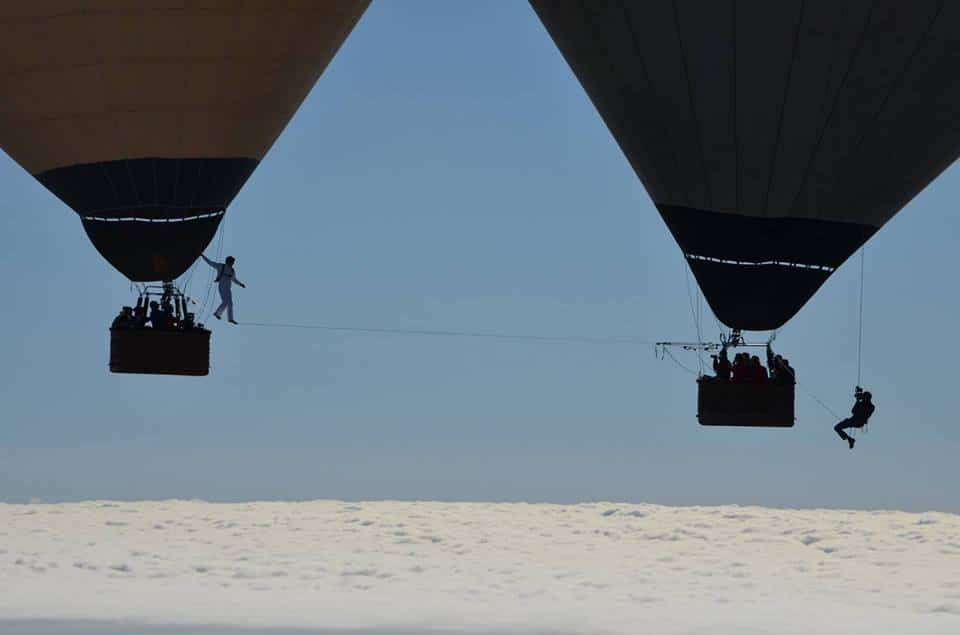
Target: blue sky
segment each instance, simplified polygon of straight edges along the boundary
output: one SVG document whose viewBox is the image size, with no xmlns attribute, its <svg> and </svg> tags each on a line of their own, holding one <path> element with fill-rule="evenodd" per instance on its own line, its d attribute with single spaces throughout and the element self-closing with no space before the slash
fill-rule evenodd
<svg viewBox="0 0 960 635">
<path fill-rule="evenodd" d="M 0 501 L 178 497 L 224 500 L 333 497 L 561 501 L 611 499 L 678 504 L 722 503 L 960 511 L 954 480 L 960 439 L 954 395 L 956 288 L 952 255 L 960 248 L 960 221 L 954 211 L 960 176 L 954 165 L 880 231 L 867 247 L 863 377 L 879 408 L 870 431 L 852 453 L 832 432 L 834 417 L 801 393 L 794 430 L 707 429 L 696 425 L 694 378 L 668 361 L 657 361 L 648 341 L 695 338 L 682 256 L 627 162 L 527 3 L 375 2 L 232 207 L 224 229 L 224 253 L 236 255 L 239 276 L 250 288 L 235 291 L 240 321 L 637 338 L 630 344 L 555 343 L 214 326 L 212 374 L 206 379 L 110 375 L 106 367 L 108 324 L 119 305 L 131 303 L 130 287 L 89 245 L 76 216 L 7 157 L 0 157 L 0 287 L 6 304 L 0 315 Z M 847 412 L 856 375 L 858 260 L 844 265 L 778 337 L 777 345 L 791 360 L 805 386 L 838 413 Z M 200 270 L 190 287 L 203 298 L 207 271 Z M 712 318 L 704 318 L 705 336 L 718 336 Z"/>
</svg>

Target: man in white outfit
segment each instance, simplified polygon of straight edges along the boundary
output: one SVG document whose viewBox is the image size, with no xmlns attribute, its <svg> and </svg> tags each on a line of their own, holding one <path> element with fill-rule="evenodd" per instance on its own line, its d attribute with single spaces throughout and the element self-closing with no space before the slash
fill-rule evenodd
<svg viewBox="0 0 960 635">
<path fill-rule="evenodd" d="M 234 268 L 235 258 L 231 256 L 227 257 L 224 263 L 218 263 L 209 259 L 202 254 L 203 260 L 217 271 L 216 281 L 218 285 L 221 303 L 214 313 L 214 316 L 219 320 L 225 308 L 228 315 L 228 321 L 232 324 L 237 324 L 234 318 L 233 304 L 232 299 L 232 285 L 236 284 L 243 288 L 246 288 L 244 284 L 236 278 L 236 273 Z"/>
</svg>

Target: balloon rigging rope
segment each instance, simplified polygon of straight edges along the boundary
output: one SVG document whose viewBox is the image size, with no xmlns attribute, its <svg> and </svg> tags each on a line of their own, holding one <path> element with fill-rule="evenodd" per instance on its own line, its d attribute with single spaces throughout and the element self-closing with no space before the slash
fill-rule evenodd
<svg viewBox="0 0 960 635">
<path fill-rule="evenodd" d="M 860 254 L 860 280 L 859 303 L 858 330 L 857 359 L 857 386 L 861 384 L 862 376 L 863 320 L 864 292 L 865 270 L 865 247 L 862 247 Z M 795 374 L 791 372 L 795 383 L 803 392 L 837 420 L 842 419 L 842 416 L 838 414 L 823 401 L 797 380 Z M 851 429 L 847 433 L 854 437 L 855 430 Z M 862 429 L 866 431 L 866 426 Z"/>
<path fill-rule="evenodd" d="M 860 269 L 859 317 L 858 322 L 857 372 L 857 380 L 856 385 L 860 387 L 862 379 L 862 359 L 863 337 L 863 318 L 865 267 L 865 246 L 861 248 Z M 862 428 L 865 433 L 867 429 L 866 423 Z"/>
<path fill-rule="evenodd" d="M 702 375 L 702 372 L 699 373 L 688 367 L 679 361 L 673 354 L 669 349 L 669 347 L 663 347 L 663 351 L 678 367 L 695 376 L 699 376 Z"/>
<path fill-rule="evenodd" d="M 857 354 L 857 380 L 856 385 L 860 386 L 861 382 L 862 360 L 863 326 L 864 287 L 865 253 L 865 247 L 861 247 L 860 270 L 860 282 L 859 305 L 858 345 Z"/>
<path fill-rule="evenodd" d="M 683 260 L 684 264 L 684 271 L 687 294 L 692 317 L 695 326 L 697 337 L 697 342 L 702 342 L 701 329 L 700 322 L 691 291 L 689 266 L 684 256 Z M 703 375 L 703 369 L 704 363 L 699 352 L 697 352 L 697 359 L 699 375 Z"/>
<path fill-rule="evenodd" d="M 186 298 L 189 298 L 190 294 L 190 290 L 193 278 L 197 268 L 198 261 L 195 261 L 188 270 L 184 284 L 182 285 L 183 293 Z"/>
<path fill-rule="evenodd" d="M 208 275 L 205 296 L 201 308 L 196 314 L 201 317 L 196 321 L 205 323 L 210 316 L 210 313 L 213 309 L 213 302 L 211 302 L 211 297 L 215 302 L 215 298 L 211 292 L 213 285 L 215 273 L 212 268 Z M 223 219 L 218 230 L 219 235 L 216 256 L 216 261 L 220 263 L 222 255 L 226 220 L 226 213 L 225 211 Z"/>
<path fill-rule="evenodd" d="M 843 419 L 838 414 L 808 389 L 803 385 L 798 382 L 795 382 L 798 387 L 800 387 L 803 392 L 823 408 L 837 420 Z"/>
<path fill-rule="evenodd" d="M 791 368 L 789 371 L 794 381 L 794 384 L 800 388 L 805 394 L 818 404 L 826 411 L 838 420 L 843 418 L 839 415 L 805 386 L 798 381 L 795 373 Z"/>
</svg>

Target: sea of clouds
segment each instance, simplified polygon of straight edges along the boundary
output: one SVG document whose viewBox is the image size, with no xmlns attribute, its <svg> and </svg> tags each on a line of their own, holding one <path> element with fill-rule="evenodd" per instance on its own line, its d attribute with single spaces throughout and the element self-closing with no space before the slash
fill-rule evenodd
<svg viewBox="0 0 960 635">
<path fill-rule="evenodd" d="M 104 626 L 84 630 L 83 624 L 120 623 L 124 633 L 219 633 L 245 626 L 264 633 L 286 628 L 385 632 L 662 633 L 960 633 L 960 516 L 935 512 L 918 514 L 890 511 L 801 510 L 730 506 L 684 507 L 613 503 L 555 504 L 319 501 L 224 504 L 194 501 L 90 502 L 60 504 L 0 505 L 0 630 L 25 635 L 113 631 Z"/>
</svg>

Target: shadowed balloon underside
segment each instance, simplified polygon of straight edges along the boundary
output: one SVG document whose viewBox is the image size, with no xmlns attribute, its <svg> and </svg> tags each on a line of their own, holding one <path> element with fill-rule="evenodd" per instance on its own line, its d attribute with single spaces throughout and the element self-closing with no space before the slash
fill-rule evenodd
<svg viewBox="0 0 960 635">
<path fill-rule="evenodd" d="M 90 240 L 108 262 L 133 281 L 171 280 L 183 274 L 212 239 L 226 209 L 258 164 L 256 159 L 164 159 L 152 158 L 103 162 L 58 168 L 37 175 L 38 180 L 79 215 Z"/>
</svg>

